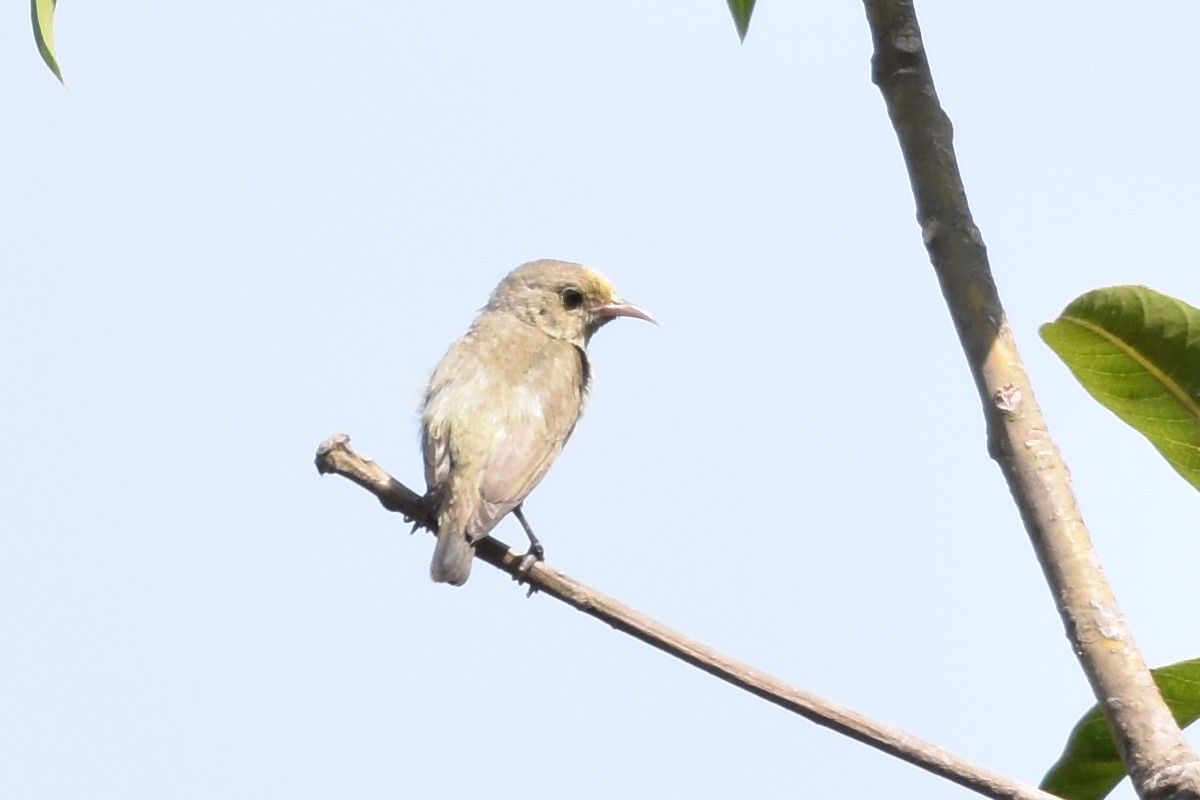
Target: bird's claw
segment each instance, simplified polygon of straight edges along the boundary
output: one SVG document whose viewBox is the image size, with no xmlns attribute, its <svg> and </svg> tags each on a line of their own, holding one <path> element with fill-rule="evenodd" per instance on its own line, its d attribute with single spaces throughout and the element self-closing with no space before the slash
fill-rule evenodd
<svg viewBox="0 0 1200 800">
<path fill-rule="evenodd" d="M 515 571 L 514 578 L 519 584 L 524 584 L 527 582 L 529 573 L 535 563 L 544 561 L 544 549 L 540 542 L 531 545 L 529 549 L 521 558 L 518 563 Z M 538 589 L 530 583 L 528 591 L 527 597 L 531 597 Z"/>
</svg>

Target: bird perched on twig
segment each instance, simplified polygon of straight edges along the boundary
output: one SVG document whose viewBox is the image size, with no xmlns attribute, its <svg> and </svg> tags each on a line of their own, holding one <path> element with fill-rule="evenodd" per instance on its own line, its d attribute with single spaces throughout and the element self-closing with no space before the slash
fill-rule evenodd
<svg viewBox="0 0 1200 800">
<path fill-rule="evenodd" d="M 542 259 L 519 266 L 500 282 L 466 334 L 451 347 L 433 372 L 423 403 L 422 434 L 427 490 L 426 498 L 437 517 L 438 534 L 430 571 L 434 581 L 462 585 L 469 577 L 476 542 L 487 536 L 504 515 L 514 511 L 531 541 L 525 569 L 542 556 L 543 548 L 522 514 L 521 504 L 542 479 L 574 429 L 583 409 L 591 377 L 586 347 L 592 335 L 607 322 L 621 315 L 655 322 L 649 313 L 621 299 L 606 278 L 584 265 Z"/>
</svg>

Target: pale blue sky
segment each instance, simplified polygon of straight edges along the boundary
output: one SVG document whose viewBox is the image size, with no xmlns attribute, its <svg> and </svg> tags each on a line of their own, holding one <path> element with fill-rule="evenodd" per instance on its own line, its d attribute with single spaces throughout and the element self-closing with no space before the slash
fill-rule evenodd
<svg viewBox="0 0 1200 800">
<path fill-rule="evenodd" d="M 979 404 L 921 243 L 903 164 L 870 70 L 870 38 L 860 3 L 761 3 L 745 45 L 739 45 L 723 1 L 639 4 L 337 3 L 60 4 L 56 38 L 70 90 L 61 89 L 36 57 L 25 4 L 11 2 L 0 19 L 3 98 L 0 360 L 0 518 L 0 796 L 16 798 L 755 797 L 967 797 L 968 792 L 771 707 L 480 567 L 461 591 L 428 582 L 431 537 L 416 536 L 360 489 L 312 469 L 314 447 L 334 431 L 419 489 L 416 404 L 425 376 L 507 270 L 534 257 L 587 261 L 660 319 L 661 327 L 614 323 L 592 342 L 597 390 L 573 441 L 526 507 L 554 566 L 762 669 L 1029 782 L 1038 780 L 1090 699 L 1004 484 L 987 456 Z M 1035 334 L 1076 295 L 1103 284 L 1143 283 L 1200 305 L 1194 232 L 1200 207 L 1194 45 L 1200 7 L 1179 1 L 1148 8 L 1020 1 L 999 7 L 941 1 L 918 5 L 939 93 L 954 123 L 961 168 L 1011 320 L 1106 567 L 1148 659 L 1155 665 L 1196 656 L 1197 497 L 1138 436 L 1092 402 Z M 521 531 L 509 520 L 496 533 L 515 544 Z"/>
</svg>

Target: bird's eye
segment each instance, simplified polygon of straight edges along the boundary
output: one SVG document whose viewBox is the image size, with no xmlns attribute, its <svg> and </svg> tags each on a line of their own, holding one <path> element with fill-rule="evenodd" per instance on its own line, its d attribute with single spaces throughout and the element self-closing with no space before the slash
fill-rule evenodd
<svg viewBox="0 0 1200 800">
<path fill-rule="evenodd" d="M 579 308 L 583 303 L 584 298 L 582 293 L 577 289 L 573 287 L 568 287 L 562 290 L 561 295 L 564 305 L 567 309 L 572 310 Z"/>
</svg>

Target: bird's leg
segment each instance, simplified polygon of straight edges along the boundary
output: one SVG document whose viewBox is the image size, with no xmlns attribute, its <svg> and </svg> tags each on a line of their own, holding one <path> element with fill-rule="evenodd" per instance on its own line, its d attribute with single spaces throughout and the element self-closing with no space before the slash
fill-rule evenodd
<svg viewBox="0 0 1200 800">
<path fill-rule="evenodd" d="M 519 580 L 527 575 L 535 562 L 544 560 L 544 549 L 540 541 L 534 533 L 523 513 L 522 505 L 518 504 L 513 510 L 513 513 L 522 526 L 530 542 L 529 549 L 522 558 L 517 568 Z"/>
<path fill-rule="evenodd" d="M 535 534 L 523 513 L 522 505 L 518 505 L 512 511 L 524 529 L 530 543 L 530 547 L 527 555 L 532 555 L 535 559 L 540 561 L 544 559 L 544 548 Z"/>
</svg>

